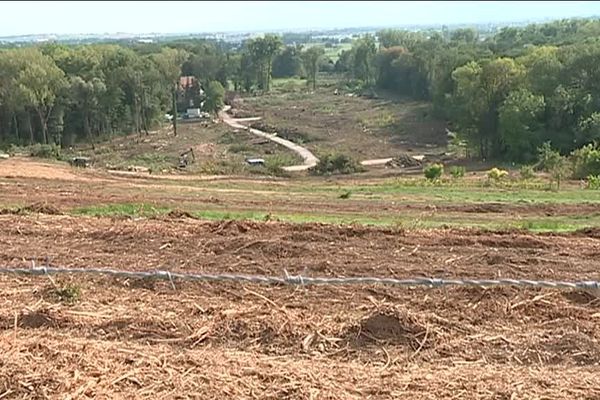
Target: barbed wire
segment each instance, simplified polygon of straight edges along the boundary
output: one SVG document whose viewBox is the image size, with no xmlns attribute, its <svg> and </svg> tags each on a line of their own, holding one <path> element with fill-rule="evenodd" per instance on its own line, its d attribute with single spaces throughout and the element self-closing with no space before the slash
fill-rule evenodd
<svg viewBox="0 0 600 400">
<path fill-rule="evenodd" d="M 426 278 L 428 277 L 404 279 L 372 277 L 313 277 L 298 275 L 291 275 L 284 271 L 284 276 L 247 275 L 239 274 L 204 274 L 179 273 L 161 270 L 149 271 L 131 271 L 110 269 L 88 268 L 77 268 L 35 267 L 29 268 L 0 268 L 0 274 L 36 275 L 77 274 L 92 274 L 126 278 L 150 279 L 149 278 L 168 280 L 173 284 L 174 280 L 216 282 L 239 282 L 260 284 L 281 285 L 371 285 L 375 284 L 398 286 L 425 286 L 433 288 L 448 286 L 493 287 L 498 286 L 509 286 L 543 288 L 596 290 L 600 289 L 600 281 L 557 281 L 514 279 L 460 279 Z"/>
</svg>

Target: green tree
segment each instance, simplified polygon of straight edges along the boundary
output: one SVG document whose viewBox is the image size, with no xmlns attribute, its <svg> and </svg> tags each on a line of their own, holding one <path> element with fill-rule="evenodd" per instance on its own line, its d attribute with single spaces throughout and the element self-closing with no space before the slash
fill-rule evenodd
<svg viewBox="0 0 600 400">
<path fill-rule="evenodd" d="M 206 88 L 206 98 L 204 104 L 204 109 L 208 112 L 212 113 L 217 114 L 219 110 L 223 107 L 224 103 L 225 90 L 219 81 L 211 81 Z"/>
<path fill-rule="evenodd" d="M 478 143 L 480 156 L 484 158 L 498 158 L 502 152 L 502 142 L 498 129 L 498 115 L 500 107 L 509 93 L 521 83 L 524 72 L 523 67 L 517 64 L 512 58 L 499 58 L 480 64 L 472 62 L 456 69 L 453 74 L 456 85 L 455 99 L 456 115 L 455 119 L 471 143 Z"/>
<path fill-rule="evenodd" d="M 172 96 L 173 121 L 174 135 L 177 136 L 177 94 L 182 66 L 184 62 L 189 56 L 187 52 L 182 50 L 169 48 L 163 48 L 160 53 L 153 55 L 153 60 L 164 80 L 166 86 L 171 88 Z"/>
<path fill-rule="evenodd" d="M 263 37 L 249 40 L 247 44 L 248 53 L 252 60 L 252 64 L 257 67 L 256 71 L 258 74 L 258 82 L 260 89 L 268 92 L 270 88 L 272 72 L 272 65 L 275 55 L 283 44 L 280 37 L 276 35 L 272 35 L 268 34 Z"/>
<path fill-rule="evenodd" d="M 273 61 L 272 75 L 276 78 L 299 76 L 303 74 L 303 65 L 301 56 L 302 52 L 302 45 L 296 45 L 294 46 L 286 46 L 280 53 L 276 55 Z"/>
<path fill-rule="evenodd" d="M 75 76 L 71 78 L 69 91 L 72 97 L 72 105 L 74 109 L 78 109 L 81 115 L 84 134 L 86 138 L 91 139 L 91 131 L 92 121 L 98 111 L 99 104 L 99 100 L 106 90 L 105 84 L 98 78 L 94 78 L 88 82 L 79 76 Z"/>
<path fill-rule="evenodd" d="M 302 58 L 304 63 L 304 67 L 307 74 L 308 84 L 312 85 L 312 89 L 315 90 L 316 88 L 316 81 L 319 70 L 319 63 L 325 53 L 324 48 L 320 46 L 312 46 L 304 51 L 302 54 Z"/>
<path fill-rule="evenodd" d="M 499 125 L 500 133 L 505 149 L 507 158 L 511 160 L 528 161 L 535 157 L 535 151 L 540 144 L 542 124 L 539 119 L 543 113 L 545 105 L 543 96 L 539 95 L 535 95 L 525 89 L 520 89 L 509 93 L 499 110 Z"/>
<path fill-rule="evenodd" d="M 38 49 L 24 49 L 21 55 L 26 64 L 25 68 L 20 70 L 17 76 L 17 82 L 25 98 L 30 106 L 36 111 L 42 131 L 42 137 L 45 144 L 49 144 L 48 129 L 48 119 L 53 109 L 57 93 L 65 83 L 63 71 L 57 67 L 53 60 L 49 57 L 42 54 Z"/>
<path fill-rule="evenodd" d="M 353 74 L 355 78 L 363 81 L 366 85 L 370 85 L 373 81 L 375 70 L 374 66 L 377 50 L 374 36 L 367 34 L 354 42 L 352 50 L 354 54 L 353 59 Z"/>
</svg>

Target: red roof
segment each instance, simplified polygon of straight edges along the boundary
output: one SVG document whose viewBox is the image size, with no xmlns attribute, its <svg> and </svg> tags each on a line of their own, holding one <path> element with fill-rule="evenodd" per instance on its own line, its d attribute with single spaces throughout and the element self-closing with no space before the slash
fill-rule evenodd
<svg viewBox="0 0 600 400">
<path fill-rule="evenodd" d="M 180 76 L 179 86 L 183 88 L 190 87 L 196 82 L 196 78 L 193 76 L 182 76 L 181 78 Z"/>
</svg>

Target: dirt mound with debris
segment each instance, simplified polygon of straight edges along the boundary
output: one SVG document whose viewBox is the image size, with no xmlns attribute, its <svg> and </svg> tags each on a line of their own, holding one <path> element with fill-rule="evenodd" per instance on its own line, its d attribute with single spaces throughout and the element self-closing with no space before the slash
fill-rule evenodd
<svg viewBox="0 0 600 400">
<path fill-rule="evenodd" d="M 30 213 L 35 213 L 51 215 L 62 215 L 62 212 L 57 208 L 51 205 L 42 202 L 38 202 L 30 205 L 18 208 L 12 209 L 8 208 L 0 209 L 0 214 L 7 214 L 20 215 Z"/>
<path fill-rule="evenodd" d="M 190 213 L 189 212 L 176 209 L 169 212 L 166 216 L 169 218 L 175 219 L 186 218 L 196 219 L 196 217 Z"/>
<path fill-rule="evenodd" d="M 385 166 L 391 168 L 399 168 L 418 167 L 422 165 L 422 162 L 407 154 L 402 154 L 385 163 Z"/>
</svg>

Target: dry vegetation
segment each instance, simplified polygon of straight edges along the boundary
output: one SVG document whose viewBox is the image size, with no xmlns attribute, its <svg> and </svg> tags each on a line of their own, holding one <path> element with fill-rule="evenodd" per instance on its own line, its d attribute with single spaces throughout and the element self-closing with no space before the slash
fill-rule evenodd
<svg viewBox="0 0 600 400">
<path fill-rule="evenodd" d="M 238 107 L 240 116 L 262 116 L 264 122 L 279 130 L 295 130 L 307 148 L 318 153 L 325 153 L 333 151 L 347 154 L 359 160 L 377 158 L 394 157 L 401 153 L 419 154 L 444 152 L 446 142 L 445 124 L 434 119 L 431 113 L 430 104 L 390 98 L 383 93 L 379 94 L 383 97 L 376 99 L 367 99 L 342 90 L 339 95 L 334 95 L 335 87 L 321 86 L 313 93 L 306 93 L 306 89 L 300 86 L 296 91 L 285 91 L 252 98 L 246 98 Z"/>
<path fill-rule="evenodd" d="M 598 370 L 600 352 L 598 323 L 600 302 L 586 293 L 513 289 L 400 289 L 373 286 L 292 288 L 226 284 L 198 284 L 176 281 L 174 290 L 168 282 L 79 277 L 35 278 L 2 276 L 0 308 L 0 392 L 7 398 L 75 398 L 331 398 L 460 398 L 464 399 L 597 398 L 600 385 Z M 65 267 L 101 266 L 137 270 L 164 268 L 186 272 L 232 272 L 283 275 L 283 271 L 322 276 L 428 276 L 581 279 L 597 277 L 594 259 L 600 247 L 595 234 L 541 236 L 522 233 L 484 233 L 477 231 L 404 231 L 371 228 L 239 222 L 205 222 L 176 217 L 142 220 L 38 215 L 1 217 L 0 256 L 3 265 L 25 266 L 32 257 Z"/>
<path fill-rule="evenodd" d="M 196 283 L 84 276 L 29 277 L 3 274 L 0 283 L 0 399 L 262 398 L 275 399 L 595 399 L 600 398 L 600 302 L 596 293 L 510 288 L 397 288 L 378 286 L 281 287 L 226 283 Z M 600 280 L 596 262 L 600 249 L 600 232 L 592 226 L 600 221 L 600 192 L 582 190 L 573 182 L 566 182 L 560 192 L 549 191 L 536 180 L 481 186 L 482 173 L 445 183 L 354 176 L 343 178 L 297 177 L 293 179 L 229 177 L 222 174 L 245 175 L 243 160 L 247 155 L 285 157 L 283 150 L 221 125 L 181 124 L 178 138 L 163 129 L 138 139 L 120 138 L 91 150 L 96 167 L 81 170 L 56 161 L 45 162 L 16 157 L 0 162 L 0 267 L 26 267 L 32 264 L 65 267 L 98 267 L 140 271 L 157 269 L 191 273 L 297 274 L 336 277 L 347 276 L 547 279 L 552 280 Z M 438 124 L 419 120 L 424 105 L 404 104 L 405 114 L 396 114 L 397 104 L 334 95 L 321 88 L 309 103 L 292 91 L 244 101 L 234 112 L 265 116 L 263 124 L 291 135 L 302 135 L 309 149 L 346 151 L 357 158 L 394 156 L 396 152 L 436 150 Z M 177 163 L 177 154 L 193 145 L 197 161 L 185 174 L 110 172 L 101 167 L 112 162 L 124 166 L 139 162 L 160 171 Z M 327 224 L 314 221 L 380 224 L 384 227 Z M 553 231 L 544 234 L 501 226 Z M 407 134 L 399 134 L 395 127 L 405 127 Z"/>
</svg>

